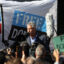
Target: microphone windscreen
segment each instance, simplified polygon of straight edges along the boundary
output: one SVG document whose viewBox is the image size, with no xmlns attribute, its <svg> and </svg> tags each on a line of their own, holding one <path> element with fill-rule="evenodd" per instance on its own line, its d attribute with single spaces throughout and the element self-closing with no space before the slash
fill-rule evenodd
<svg viewBox="0 0 64 64">
<path fill-rule="evenodd" d="M 54 29 L 53 26 L 54 28 L 54 24 L 53 15 L 51 13 L 47 13 L 46 16 L 46 24 L 47 34 L 50 38 L 54 33 Z"/>
</svg>

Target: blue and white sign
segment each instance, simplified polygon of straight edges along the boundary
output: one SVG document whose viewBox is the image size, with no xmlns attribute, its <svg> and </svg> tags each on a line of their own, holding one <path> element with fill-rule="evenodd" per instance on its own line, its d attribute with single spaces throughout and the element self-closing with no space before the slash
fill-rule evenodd
<svg viewBox="0 0 64 64">
<path fill-rule="evenodd" d="M 46 32 L 46 24 L 45 17 L 33 14 L 25 12 L 17 11 L 15 11 L 14 14 L 12 26 L 13 25 L 21 27 L 25 27 L 26 28 L 27 23 L 31 21 L 33 21 L 36 25 L 36 29 L 43 32 Z"/>
</svg>

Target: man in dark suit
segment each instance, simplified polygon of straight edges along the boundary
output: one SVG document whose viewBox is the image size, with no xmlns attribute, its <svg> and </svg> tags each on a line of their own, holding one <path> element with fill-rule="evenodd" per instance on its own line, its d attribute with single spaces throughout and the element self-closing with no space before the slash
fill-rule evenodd
<svg viewBox="0 0 64 64">
<path fill-rule="evenodd" d="M 27 42 L 30 46 L 34 43 L 36 42 L 37 43 L 43 44 L 47 50 L 49 47 L 49 38 L 47 36 L 43 34 L 40 36 L 39 35 L 36 31 L 36 26 L 34 22 L 30 21 L 27 25 L 27 31 L 29 34 L 29 36 L 27 38 Z"/>
<path fill-rule="evenodd" d="M 39 43 L 43 45 L 44 45 L 45 49 L 46 49 L 47 55 L 48 57 L 52 57 L 50 55 L 49 42 L 49 37 L 48 39 L 47 35 L 44 34 L 40 35 L 38 35 L 40 34 L 36 32 L 36 26 L 34 22 L 30 21 L 27 25 L 27 31 L 29 34 L 29 36 L 27 38 L 27 42 L 29 45 L 30 46 L 31 46 L 36 43 L 39 44 Z"/>
</svg>

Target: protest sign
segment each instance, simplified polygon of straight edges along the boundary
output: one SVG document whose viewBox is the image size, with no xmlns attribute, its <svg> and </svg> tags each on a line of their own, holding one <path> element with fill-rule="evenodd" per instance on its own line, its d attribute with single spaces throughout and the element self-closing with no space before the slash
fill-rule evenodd
<svg viewBox="0 0 64 64">
<path fill-rule="evenodd" d="M 54 48 L 59 50 L 59 52 L 64 52 L 64 35 L 59 35 L 61 36 L 54 37 L 53 40 Z"/>
</svg>

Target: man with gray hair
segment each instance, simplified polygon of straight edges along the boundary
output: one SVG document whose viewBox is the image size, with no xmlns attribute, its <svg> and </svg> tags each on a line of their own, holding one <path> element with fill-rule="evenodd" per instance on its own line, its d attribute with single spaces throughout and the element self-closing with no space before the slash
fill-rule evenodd
<svg viewBox="0 0 64 64">
<path fill-rule="evenodd" d="M 35 42 L 41 42 L 41 40 L 40 40 L 38 35 L 36 31 L 36 24 L 34 22 L 30 21 L 27 25 L 27 31 L 29 34 L 28 39 L 27 37 L 27 41 L 30 46 Z"/>
<path fill-rule="evenodd" d="M 50 54 L 49 44 L 49 40 L 47 36 L 48 35 L 42 34 L 40 36 L 36 29 L 36 24 L 32 21 L 30 21 L 27 25 L 27 31 L 29 34 L 29 35 L 26 40 L 28 41 L 26 42 L 30 45 L 28 46 L 31 46 L 36 43 L 37 45 L 40 44 L 44 46 L 47 54 L 47 56 L 52 57 L 48 54 Z"/>
<path fill-rule="evenodd" d="M 31 43 L 31 45 L 33 41 L 34 42 L 36 35 L 36 26 L 34 22 L 29 22 L 27 25 L 27 31 L 30 35 Z"/>
<path fill-rule="evenodd" d="M 50 57 L 49 59 L 46 55 L 46 50 L 44 46 L 40 44 L 39 44 L 36 49 L 35 53 L 36 57 L 36 61 L 43 62 L 43 61 L 49 63 L 53 64 L 51 62 L 53 61 L 48 61 L 52 59 Z"/>
<path fill-rule="evenodd" d="M 35 53 L 36 57 L 36 59 L 43 59 L 45 57 L 46 51 L 44 46 L 40 44 L 39 44 L 36 49 Z"/>
<path fill-rule="evenodd" d="M 34 22 L 30 21 L 27 25 L 27 31 L 29 34 L 28 38 L 27 39 L 28 44 L 31 46 L 34 42 L 43 44 L 44 45 L 47 50 L 49 46 L 49 41 L 47 40 L 47 36 L 44 34 L 43 33 L 40 37 L 39 33 L 36 31 L 36 24 Z"/>
</svg>

